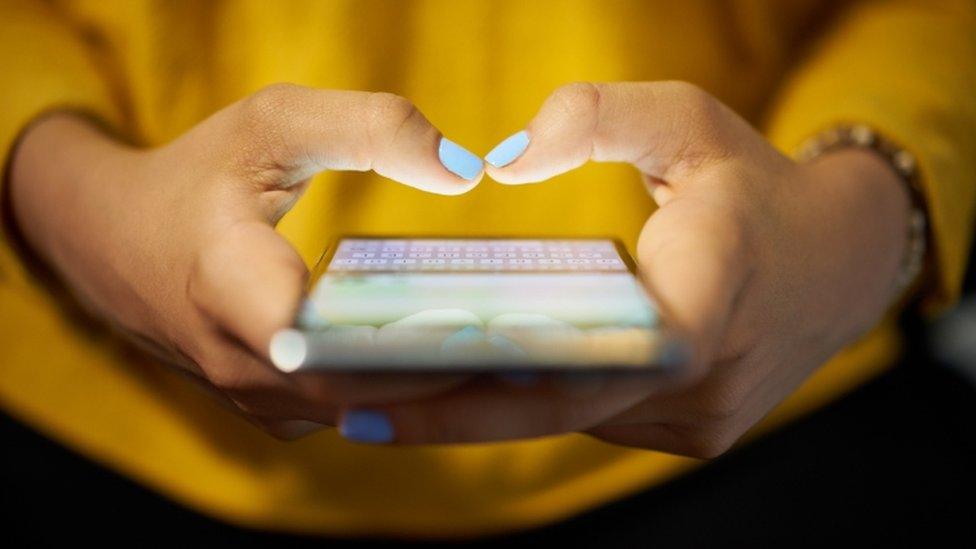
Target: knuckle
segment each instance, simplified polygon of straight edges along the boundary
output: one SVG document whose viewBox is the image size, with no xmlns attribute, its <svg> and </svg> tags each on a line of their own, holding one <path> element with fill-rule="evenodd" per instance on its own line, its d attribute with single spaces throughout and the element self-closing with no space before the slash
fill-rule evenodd
<svg viewBox="0 0 976 549">
<path fill-rule="evenodd" d="M 409 120 L 418 115 L 419 111 L 411 101 L 399 95 L 382 92 L 371 93 L 368 99 L 369 109 L 372 115 L 373 127 L 381 134 L 393 134 Z"/>
<path fill-rule="evenodd" d="M 699 86 L 685 81 L 670 81 L 663 84 L 665 90 L 677 104 L 681 105 L 692 115 L 697 119 L 710 120 L 716 119 L 720 111 L 720 104 L 716 98 Z"/>
<path fill-rule="evenodd" d="M 601 95 L 599 87 L 595 83 L 585 82 L 576 82 L 561 86 L 552 93 L 549 101 L 568 111 L 572 116 L 588 117 L 595 116 L 599 107 Z"/>
<path fill-rule="evenodd" d="M 729 114 L 721 102 L 705 90 L 694 84 L 681 81 L 662 82 L 662 99 L 673 105 L 684 131 L 681 143 L 677 148 L 677 157 L 682 159 L 681 164 L 691 167 L 696 167 L 709 160 L 716 160 L 726 158 L 731 154 L 730 143 L 737 138 L 730 131 Z"/>
<path fill-rule="evenodd" d="M 246 120 L 261 122 L 273 121 L 289 110 L 294 102 L 295 96 L 303 87 L 294 84 L 284 83 L 276 83 L 263 88 L 244 99 L 242 105 Z"/>
<path fill-rule="evenodd" d="M 241 139 L 235 141 L 238 145 L 238 153 L 235 157 L 240 161 L 241 175 L 260 184 L 265 184 L 276 181 L 281 178 L 289 167 L 280 163 L 278 159 L 290 156 L 290 151 L 286 150 L 286 127 L 287 121 L 294 118 L 293 111 L 299 103 L 297 97 L 305 88 L 294 84 L 276 83 L 261 89 L 241 101 L 238 122 L 238 128 Z"/>
<path fill-rule="evenodd" d="M 395 94 L 383 92 L 376 92 L 369 95 L 367 101 L 367 110 L 369 118 L 367 129 L 368 147 L 362 151 L 363 157 L 359 159 L 358 164 L 364 166 L 371 166 L 378 162 L 382 162 L 383 153 L 396 139 L 399 132 L 412 121 L 422 117 L 420 111 L 410 100 Z"/>
</svg>

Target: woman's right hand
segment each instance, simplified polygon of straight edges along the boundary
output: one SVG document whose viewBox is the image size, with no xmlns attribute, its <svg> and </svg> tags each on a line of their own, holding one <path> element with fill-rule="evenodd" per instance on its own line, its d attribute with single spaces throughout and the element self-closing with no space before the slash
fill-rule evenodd
<svg viewBox="0 0 976 549">
<path fill-rule="evenodd" d="M 308 271 L 297 253 L 272 227 L 300 196 L 312 175 L 323 170 L 370 170 L 425 191 L 453 195 L 471 190 L 482 177 L 480 159 L 448 142 L 409 101 L 391 94 L 310 89 L 291 85 L 273 85 L 218 112 L 171 143 L 154 149 L 136 149 L 112 140 L 84 119 L 70 114 L 51 114 L 28 128 L 14 154 L 9 183 L 14 222 L 34 252 L 46 262 L 90 311 L 153 347 L 218 390 L 256 422 L 278 436 L 294 436 L 310 425 L 333 424 L 336 404 L 417 398 L 459 383 L 462 378 L 408 378 L 359 380 L 349 376 L 286 376 L 270 366 L 266 352 L 273 333 L 290 325 L 302 296 Z"/>
</svg>

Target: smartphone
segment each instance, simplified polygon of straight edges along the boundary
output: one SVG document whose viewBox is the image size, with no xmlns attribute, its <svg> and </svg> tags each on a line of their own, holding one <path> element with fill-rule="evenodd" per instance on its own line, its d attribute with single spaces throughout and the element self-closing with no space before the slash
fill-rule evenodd
<svg viewBox="0 0 976 549">
<path fill-rule="evenodd" d="M 292 328 L 275 334 L 271 346 L 271 361 L 282 371 L 437 372 L 520 370 L 612 370 L 673 371 L 680 366 L 683 346 L 662 326 L 657 307 L 640 282 L 635 263 L 618 240 L 607 238 L 386 238 L 352 236 L 340 238 L 327 249 L 313 271 L 307 296 Z"/>
</svg>

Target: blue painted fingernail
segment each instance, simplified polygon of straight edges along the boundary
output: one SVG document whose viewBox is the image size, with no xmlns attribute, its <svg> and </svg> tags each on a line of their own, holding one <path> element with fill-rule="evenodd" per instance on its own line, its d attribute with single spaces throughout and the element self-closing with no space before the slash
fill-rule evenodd
<svg viewBox="0 0 976 549">
<path fill-rule="evenodd" d="M 353 410 L 345 413 L 340 423 L 339 432 L 344 438 L 356 442 L 372 444 L 379 444 L 392 442 L 394 437 L 393 427 L 388 417 L 384 413 L 370 410 Z"/>
<path fill-rule="evenodd" d="M 448 337 L 443 341 L 441 346 L 442 352 L 447 352 L 459 350 L 464 350 L 472 345 L 484 340 L 484 332 L 476 326 L 466 326 Z"/>
<path fill-rule="evenodd" d="M 502 335 L 493 335 L 488 340 L 491 345 L 500 350 L 508 354 L 510 358 L 523 358 L 528 356 L 526 352 L 514 341 L 509 338 Z"/>
<path fill-rule="evenodd" d="M 526 149 L 530 141 L 528 132 L 523 130 L 512 135 L 505 139 L 496 146 L 486 155 L 485 160 L 494 167 L 499 168 L 506 166 L 518 158 Z"/>
<path fill-rule="evenodd" d="M 441 162 L 447 170 L 467 180 L 472 180 L 476 178 L 483 168 L 483 163 L 481 159 L 469 151 L 445 137 L 442 137 L 439 146 L 438 154 Z"/>
</svg>

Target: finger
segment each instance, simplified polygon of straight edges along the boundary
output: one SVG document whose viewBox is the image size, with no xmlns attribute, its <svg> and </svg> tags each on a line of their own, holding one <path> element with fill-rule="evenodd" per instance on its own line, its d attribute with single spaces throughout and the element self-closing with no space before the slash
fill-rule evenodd
<svg viewBox="0 0 976 549">
<path fill-rule="evenodd" d="M 332 373 L 310 372 L 291 376 L 316 384 L 323 398 L 343 406 L 361 406 L 382 403 L 393 403 L 424 398 L 451 390 L 470 379 L 471 375 L 458 375 L 435 373 Z"/>
<path fill-rule="evenodd" d="M 291 325 L 300 302 L 308 272 L 298 253 L 270 226 L 258 221 L 245 221 L 226 226 L 204 244 L 194 264 L 187 289 L 189 297 L 206 316 L 232 336 L 238 339 L 259 357 L 267 359 L 270 340 L 275 332 Z"/>
<path fill-rule="evenodd" d="M 701 378 L 713 361 L 726 359 L 727 350 L 723 346 L 726 329 L 730 323 L 736 301 L 745 290 L 749 275 L 750 247 L 741 222 L 733 212 L 725 211 L 693 194 L 674 198 L 652 215 L 642 231 L 637 248 L 641 276 L 653 296 L 665 322 L 674 335 L 690 344 L 691 356 L 682 372 L 688 382 Z"/>
<path fill-rule="evenodd" d="M 642 179 L 648 193 L 659 207 L 666 205 L 674 196 L 674 189 L 661 180 L 643 173 Z"/>
<path fill-rule="evenodd" d="M 661 420 L 630 424 L 603 424 L 586 432 L 610 443 L 655 450 L 703 459 L 714 458 L 726 452 L 736 444 L 746 430 L 725 418 L 720 422 L 702 423 L 680 423 Z"/>
<path fill-rule="evenodd" d="M 635 380 L 626 375 L 604 381 L 601 390 L 584 398 L 573 398 L 548 383 L 528 389 L 520 389 L 493 379 L 485 379 L 478 383 L 467 385 L 449 393 L 423 400 L 367 409 L 344 410 L 340 417 L 340 432 L 349 439 L 361 442 L 411 444 L 440 444 L 495 441 L 530 438 L 580 431 L 594 426 L 641 400 L 651 391 L 655 381 L 647 378 Z"/>
<path fill-rule="evenodd" d="M 714 452 L 693 440 L 666 424 L 660 423 L 648 423 L 637 425 L 620 425 L 600 426 L 587 431 L 589 435 L 612 444 L 657 451 L 678 455 L 700 458 L 711 457 L 722 452 Z"/>
<path fill-rule="evenodd" d="M 337 416 L 337 408 L 320 397 L 321 388 L 310 380 L 303 380 L 288 376 L 272 368 L 237 341 L 229 338 L 222 332 L 216 331 L 201 338 L 201 350 L 194 354 L 205 374 L 205 383 L 219 399 L 233 406 L 248 417 L 271 421 L 284 420 L 305 420 L 325 424 L 334 424 Z"/>
<path fill-rule="evenodd" d="M 451 195 L 463 193 L 475 186 L 482 175 L 482 163 L 479 158 L 448 140 L 442 140 L 441 134 L 411 102 L 397 95 L 354 91 L 323 90 L 290 85 L 273 85 L 239 102 L 232 110 L 241 139 L 239 145 L 247 169 L 262 176 L 270 176 L 272 186 L 285 186 L 299 182 L 322 170 L 373 170 L 381 175 L 429 192 Z"/>
<path fill-rule="evenodd" d="M 250 404 L 241 400 L 240 395 L 232 396 L 234 389 L 227 393 L 220 389 L 209 378 L 181 369 L 187 373 L 188 379 L 227 409 L 237 413 L 275 437 L 284 440 L 291 440 L 308 435 L 329 425 L 335 425 L 336 410 L 332 409 L 326 412 L 318 411 L 313 414 L 290 411 L 283 413 L 276 411 L 270 414 L 255 415 L 254 411 L 262 407 L 258 402 Z M 246 378 L 250 378 L 267 388 L 281 387 L 290 392 L 290 379 L 277 377 L 272 373 L 265 370 L 261 364 L 254 365 L 256 361 L 243 350 L 235 349 L 223 342 L 217 342 L 214 347 L 223 348 L 224 365 L 238 372 L 244 370 L 248 372 L 244 376 L 236 375 L 235 382 L 239 382 Z M 293 405 L 299 398 L 278 398 L 272 400 L 274 406 L 278 407 L 284 403 Z M 279 419 L 283 417 L 306 417 L 306 415 L 313 415 L 318 420 L 312 421 L 304 419 Z M 226 361 L 229 356 L 231 361 Z"/>
<path fill-rule="evenodd" d="M 760 387 L 750 387 L 738 381 L 743 371 L 762 367 L 751 356 L 729 361 L 714 362 L 707 375 L 692 386 L 665 387 L 657 394 L 606 420 L 604 426 L 619 426 L 661 423 L 684 425 L 713 425 L 733 419 L 749 408 L 761 391 Z"/>
<path fill-rule="evenodd" d="M 225 229 L 206 246 L 196 264 L 188 290 L 191 298 L 208 318 L 229 335 L 241 342 L 256 356 L 270 362 L 269 351 L 273 335 L 292 325 L 303 294 L 307 272 L 305 265 L 291 246 L 269 226 L 259 221 L 237 223 Z M 459 384 L 467 376 L 433 375 L 366 375 L 310 373 L 305 375 L 286 376 L 268 363 L 262 362 L 256 367 L 274 371 L 261 378 L 270 383 L 272 376 L 300 383 L 306 392 L 324 401 L 350 403 L 387 402 L 423 397 Z M 318 419 L 318 415 L 305 413 L 305 419 Z"/>
<path fill-rule="evenodd" d="M 737 141 L 724 138 L 727 126 L 744 123 L 737 116 L 706 93 L 689 84 L 678 82 L 644 82 L 607 84 L 579 83 L 558 88 L 545 102 L 536 116 L 527 127 L 528 145 L 517 159 L 499 167 L 499 162 L 487 165 L 487 173 L 499 182 L 513 184 L 538 182 L 575 168 L 590 160 L 632 163 L 645 174 L 669 182 L 680 179 L 690 171 L 701 169 L 728 156 Z"/>
<path fill-rule="evenodd" d="M 309 435 L 325 428 L 327 426 L 320 423 L 303 420 L 254 420 L 260 427 L 273 436 L 282 440 L 295 440 Z"/>
<path fill-rule="evenodd" d="M 221 393 L 230 398 L 244 411 L 253 416 L 272 419 L 303 419 L 331 425 L 335 423 L 338 406 L 366 405 L 379 402 L 391 403 L 422 398 L 449 390 L 464 382 L 469 376 L 409 374 L 353 374 L 313 373 L 285 374 L 271 367 L 243 348 L 234 349 L 231 342 L 210 362 L 223 371 L 215 371 L 214 367 L 207 368 L 208 378 L 218 385 Z"/>
<path fill-rule="evenodd" d="M 503 167 L 488 166 L 489 175 L 504 183 L 525 183 L 543 180 L 581 165 L 588 160 L 630 162 L 640 170 L 662 208 L 651 217 L 642 234 L 638 252 L 644 278 L 671 325 L 693 341 L 696 365 L 688 372 L 701 374 L 708 360 L 717 353 L 723 326 L 727 324 L 733 303 L 747 276 L 743 257 L 748 247 L 740 212 L 722 211 L 720 194 L 730 192 L 708 171 L 735 155 L 740 147 L 750 146 L 740 137 L 749 133 L 748 125 L 714 98 L 694 86 L 678 82 L 649 82 L 645 83 L 571 84 L 552 93 L 528 127 L 529 143 L 523 154 Z"/>
</svg>

